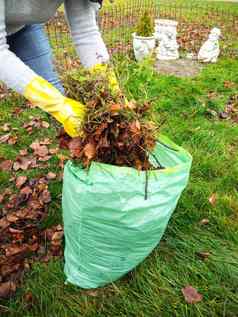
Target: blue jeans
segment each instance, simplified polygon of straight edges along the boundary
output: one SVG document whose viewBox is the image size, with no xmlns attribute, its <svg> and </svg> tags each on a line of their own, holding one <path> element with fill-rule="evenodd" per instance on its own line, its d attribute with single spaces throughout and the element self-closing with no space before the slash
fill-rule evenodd
<svg viewBox="0 0 238 317">
<path fill-rule="evenodd" d="M 37 74 L 45 79 L 52 84 L 64 94 L 64 89 L 61 83 L 53 63 L 53 57 L 51 48 L 49 42 L 48 38 L 44 30 L 44 24 L 35 24 L 26 26 L 19 31 L 7 37 L 7 42 L 9 46 L 9 49 L 27 65 Z"/>
</svg>

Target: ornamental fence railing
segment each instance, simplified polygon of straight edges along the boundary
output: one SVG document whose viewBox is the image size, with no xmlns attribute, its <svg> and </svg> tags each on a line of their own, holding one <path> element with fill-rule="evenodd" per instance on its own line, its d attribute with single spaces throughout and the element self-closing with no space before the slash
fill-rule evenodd
<svg viewBox="0 0 238 317">
<path fill-rule="evenodd" d="M 210 30 L 214 27 L 218 27 L 222 30 L 222 35 L 220 43 L 222 56 L 238 58 L 238 14 L 231 9 L 226 9 L 212 5 L 179 5 L 165 4 L 155 0 L 132 0 L 124 2 L 126 4 L 117 4 L 115 3 L 100 10 L 98 21 L 104 39 L 111 54 L 115 54 L 119 53 L 132 55 L 132 35 L 139 18 L 144 11 L 148 10 L 152 18 L 161 18 L 172 19 L 178 21 L 178 40 L 181 54 L 192 53 L 197 53 L 201 45 L 207 38 Z M 69 68 L 79 62 L 77 58 L 64 15 L 64 11 L 60 10 L 55 16 L 46 26 L 47 31 L 54 51 L 56 64 L 59 70 Z"/>
</svg>

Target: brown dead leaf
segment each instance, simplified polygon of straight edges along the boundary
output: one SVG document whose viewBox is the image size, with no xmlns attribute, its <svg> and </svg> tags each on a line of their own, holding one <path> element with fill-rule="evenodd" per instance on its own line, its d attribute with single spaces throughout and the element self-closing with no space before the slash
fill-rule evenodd
<svg viewBox="0 0 238 317">
<path fill-rule="evenodd" d="M 64 162 L 69 159 L 69 157 L 62 154 L 61 154 L 57 155 L 57 156 L 59 160 L 59 167 L 63 169 L 64 167 Z"/>
<path fill-rule="evenodd" d="M 48 155 L 40 157 L 37 159 L 41 162 L 45 162 L 49 161 L 52 157 L 51 155 Z M 43 166 L 45 165 L 41 165 L 44 167 L 42 168 L 46 168 L 49 166 L 47 165 Z"/>
<path fill-rule="evenodd" d="M 19 234 L 23 233 L 23 230 L 15 229 L 11 227 L 8 229 L 11 234 Z"/>
<path fill-rule="evenodd" d="M 14 282 L 10 281 L 4 283 L 0 283 L 0 298 L 5 298 L 5 299 L 10 297 L 14 292 L 15 294 L 16 288 L 16 284 Z"/>
<path fill-rule="evenodd" d="M 63 229 L 62 225 L 58 224 L 56 227 L 56 231 L 63 231 Z"/>
<path fill-rule="evenodd" d="M 26 183 L 27 179 L 27 177 L 25 176 L 19 176 L 18 178 L 17 176 L 16 183 L 16 187 L 19 189 Z"/>
<path fill-rule="evenodd" d="M 0 204 L 3 203 L 5 196 L 6 195 L 0 194 Z"/>
<path fill-rule="evenodd" d="M 201 225 L 205 225 L 209 224 L 210 220 L 209 222 L 209 219 L 205 218 L 201 220 L 200 223 Z"/>
<path fill-rule="evenodd" d="M 127 108 L 131 110 L 137 109 L 136 108 L 136 103 L 134 101 L 130 101 L 126 103 L 125 106 Z"/>
<path fill-rule="evenodd" d="M 189 285 L 182 289 L 182 292 L 184 296 L 185 300 L 188 304 L 194 304 L 199 302 L 202 301 L 203 297 L 195 288 Z"/>
<path fill-rule="evenodd" d="M 24 156 L 28 155 L 28 150 L 27 149 L 23 149 L 19 151 L 20 156 Z"/>
<path fill-rule="evenodd" d="M 5 132 L 9 132 L 11 128 L 11 127 L 9 123 L 5 123 L 1 128 L 2 131 Z"/>
<path fill-rule="evenodd" d="M 220 119 L 224 119 L 225 120 L 230 118 L 230 116 L 228 112 L 224 111 L 219 113 L 219 117 Z"/>
<path fill-rule="evenodd" d="M 20 190 L 20 194 L 23 194 L 29 196 L 32 192 L 33 191 L 31 187 L 30 186 L 26 186 Z"/>
<path fill-rule="evenodd" d="M 12 169 L 13 163 L 11 160 L 6 160 L 0 163 L 0 170 L 5 171 L 10 171 Z"/>
<path fill-rule="evenodd" d="M 224 87 L 227 88 L 231 88 L 235 87 L 236 84 L 234 82 L 227 80 L 225 81 L 224 82 Z"/>
<path fill-rule="evenodd" d="M 52 172 L 48 172 L 47 176 L 46 176 L 48 180 L 52 180 L 56 179 L 57 176 L 58 175 Z"/>
<path fill-rule="evenodd" d="M 23 112 L 23 109 L 20 107 L 16 107 L 12 112 L 12 114 L 16 115 L 16 116 Z"/>
<path fill-rule="evenodd" d="M 110 106 L 110 111 L 113 112 L 117 112 L 121 110 L 122 108 L 123 107 L 119 104 L 114 104 Z"/>
<path fill-rule="evenodd" d="M 3 231 L 9 227 L 10 223 L 7 219 L 8 218 L 4 217 L 0 219 L 0 232 Z"/>
<path fill-rule="evenodd" d="M 11 223 L 14 223 L 18 221 L 19 217 L 15 215 L 17 214 L 13 213 L 11 214 L 7 214 L 6 216 L 6 220 Z"/>
<path fill-rule="evenodd" d="M 39 200 L 45 204 L 49 204 L 47 203 L 51 202 L 51 195 L 49 191 L 47 190 L 49 189 L 45 189 L 40 195 L 39 198 Z"/>
<path fill-rule="evenodd" d="M 6 134 L 5 134 L 1 136 L 0 137 L 0 143 L 7 143 L 11 135 L 10 133 Z"/>
<path fill-rule="evenodd" d="M 88 160 L 92 160 L 95 155 L 96 151 L 95 145 L 91 143 L 90 143 L 86 144 L 86 145 L 83 150 L 85 155 L 88 159 Z"/>
<path fill-rule="evenodd" d="M 52 155 L 57 154 L 59 152 L 59 148 L 51 148 L 50 150 L 49 148 L 49 153 Z"/>
<path fill-rule="evenodd" d="M 24 245 L 15 245 L 13 244 L 11 245 L 5 249 L 5 253 L 7 257 L 10 257 L 14 255 L 27 253 L 29 249 L 28 246 L 23 244 Z"/>
<path fill-rule="evenodd" d="M 30 146 L 31 150 L 32 148 L 34 152 L 34 155 L 36 155 L 40 157 L 44 157 L 48 155 L 49 151 L 46 145 L 41 145 L 40 142 L 37 141 L 33 142 Z"/>
<path fill-rule="evenodd" d="M 209 252 L 196 252 L 197 256 L 198 256 L 202 259 L 205 260 L 210 257 L 211 253 Z"/>
<path fill-rule="evenodd" d="M 130 125 L 129 128 L 132 133 L 136 134 L 140 132 L 140 124 L 138 120 L 135 120 L 137 121 L 133 121 Z"/>
<path fill-rule="evenodd" d="M 53 142 L 48 138 L 46 138 L 44 139 L 39 142 L 41 146 L 42 145 L 49 145 Z"/>
<path fill-rule="evenodd" d="M 52 236 L 52 240 L 61 240 L 62 239 L 64 234 L 63 231 L 56 231 Z"/>
<path fill-rule="evenodd" d="M 46 121 L 42 121 L 42 125 L 41 123 L 42 128 L 49 128 L 50 124 Z"/>
<path fill-rule="evenodd" d="M 2 265 L 0 269 L 0 273 L 2 277 L 5 277 L 13 273 L 14 272 L 18 271 L 21 265 L 18 263 L 13 265 L 5 264 L 7 265 Z"/>
<path fill-rule="evenodd" d="M 209 203 L 214 207 L 216 204 L 217 199 L 217 195 L 218 194 L 214 193 L 210 196 L 209 201 Z"/>
<path fill-rule="evenodd" d="M 97 290 L 87 290 L 86 293 L 88 296 L 97 297 L 99 295 L 99 291 Z"/>
<path fill-rule="evenodd" d="M 32 245 L 29 245 L 28 247 L 31 252 L 36 252 L 38 250 L 39 246 L 39 245 L 37 242 Z"/>
<path fill-rule="evenodd" d="M 37 166 L 36 161 L 36 159 L 34 158 L 28 157 L 22 156 L 24 157 L 18 157 L 14 163 L 13 165 L 13 169 L 16 171 L 21 170 L 19 169 L 26 171 L 24 170 L 28 170 L 30 167 L 32 168 Z"/>
<path fill-rule="evenodd" d="M 74 138 L 68 143 L 68 147 L 72 156 L 76 158 L 80 158 L 82 151 L 81 142 L 80 138 Z"/>
<path fill-rule="evenodd" d="M 10 136 L 9 140 L 8 138 L 8 143 L 9 145 L 13 145 L 17 143 L 18 137 L 16 136 Z"/>
</svg>

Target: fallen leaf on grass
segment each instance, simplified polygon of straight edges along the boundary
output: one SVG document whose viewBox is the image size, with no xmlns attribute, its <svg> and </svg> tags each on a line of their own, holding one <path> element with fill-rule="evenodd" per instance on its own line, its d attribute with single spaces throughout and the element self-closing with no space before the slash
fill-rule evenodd
<svg viewBox="0 0 238 317">
<path fill-rule="evenodd" d="M 1 128 L 1 130 L 5 132 L 9 132 L 11 128 L 10 124 L 9 123 L 5 123 Z"/>
<path fill-rule="evenodd" d="M 57 156 L 59 160 L 59 162 L 58 166 L 63 169 L 64 167 L 64 162 L 69 159 L 69 157 L 62 154 L 61 154 L 57 155 Z"/>
<path fill-rule="evenodd" d="M 23 108 L 19 107 L 17 107 L 13 109 L 12 113 L 15 117 L 16 116 L 23 112 Z"/>
<path fill-rule="evenodd" d="M 209 203 L 214 207 L 216 205 L 217 197 L 216 193 L 214 193 L 210 196 L 209 201 Z"/>
<path fill-rule="evenodd" d="M 209 258 L 211 254 L 210 252 L 196 252 L 196 255 L 200 257 L 201 259 L 205 260 Z"/>
<path fill-rule="evenodd" d="M 10 138 L 8 140 L 8 144 L 11 145 L 17 144 L 16 143 L 18 139 L 18 137 L 16 136 L 10 136 Z"/>
<path fill-rule="evenodd" d="M 50 126 L 48 122 L 44 121 L 42 121 L 42 119 L 38 117 L 35 117 L 35 118 L 31 116 L 30 119 L 32 120 L 28 121 L 30 122 L 24 123 L 23 128 L 24 128 L 28 131 L 27 132 L 31 134 L 32 133 L 34 128 L 38 129 L 43 128 L 49 128 L 49 126 Z"/>
<path fill-rule="evenodd" d="M 209 224 L 210 220 L 209 222 L 209 219 L 205 218 L 201 220 L 200 223 L 201 225 L 205 225 Z"/>
<path fill-rule="evenodd" d="M 28 155 L 28 150 L 27 149 L 23 149 L 19 151 L 19 155 L 21 156 L 25 156 Z"/>
<path fill-rule="evenodd" d="M 50 150 L 49 148 L 49 153 L 53 155 L 58 153 L 59 152 L 59 148 L 51 148 Z"/>
<path fill-rule="evenodd" d="M 28 199 L 30 194 L 32 194 L 32 188 L 30 186 L 26 186 L 20 190 L 20 194 L 23 195 L 27 196 L 26 197 L 26 199 Z M 25 184 L 25 183 L 26 182 L 22 183 Z"/>
<path fill-rule="evenodd" d="M 4 201 L 5 195 L 1 194 L 0 195 L 0 204 Z"/>
<path fill-rule="evenodd" d="M 225 120 L 230 118 L 230 116 L 228 112 L 224 111 L 219 113 L 219 118 Z"/>
<path fill-rule="evenodd" d="M 0 170 L 5 171 L 10 171 L 12 169 L 13 163 L 11 160 L 6 160 L 0 163 Z"/>
<path fill-rule="evenodd" d="M 52 172 L 48 172 L 47 176 L 46 176 L 48 180 L 52 180 L 56 179 L 57 175 L 56 174 Z"/>
<path fill-rule="evenodd" d="M 40 157 L 44 157 L 48 155 L 49 151 L 46 145 L 41 145 L 40 142 L 36 141 L 34 142 L 30 145 L 31 150 L 32 148 L 34 152 L 33 154 Z"/>
<path fill-rule="evenodd" d="M 0 143 L 6 143 L 10 145 L 12 145 L 16 144 L 16 143 L 18 139 L 18 137 L 17 136 L 13 136 L 10 133 L 0 136 Z"/>
<path fill-rule="evenodd" d="M 24 157 L 17 157 L 17 158 L 13 165 L 13 169 L 16 171 L 20 170 L 20 169 L 25 171 L 29 169 L 30 167 L 32 168 L 37 167 L 36 160 L 36 159 L 31 157 L 27 157 L 23 156 Z"/>
<path fill-rule="evenodd" d="M 99 295 L 99 291 L 97 290 L 88 290 L 90 291 L 85 291 L 85 294 L 89 296 L 96 297 Z"/>
<path fill-rule="evenodd" d="M 49 191 L 47 190 L 49 189 L 45 189 L 40 195 L 39 197 L 39 201 L 43 203 L 44 204 L 49 204 L 47 203 L 51 202 L 51 195 Z"/>
<path fill-rule="evenodd" d="M 30 292 L 25 293 L 24 298 L 24 302 L 25 302 L 28 304 L 27 307 L 30 303 L 30 306 L 33 304 L 34 300 L 32 292 L 28 291 Z"/>
<path fill-rule="evenodd" d="M 231 88 L 235 87 L 236 84 L 234 82 L 227 80 L 225 81 L 224 82 L 224 87 L 227 88 Z"/>
<path fill-rule="evenodd" d="M 9 139 L 11 134 L 9 134 L 11 133 L 0 136 L 0 143 L 4 143 L 8 142 Z"/>
<path fill-rule="evenodd" d="M 14 282 L 10 281 L 3 283 L 0 284 L 0 298 L 9 298 L 14 292 L 15 294 L 16 288 L 16 284 Z"/>
<path fill-rule="evenodd" d="M 19 176 L 18 178 L 17 176 L 16 182 L 16 186 L 18 189 L 22 187 L 26 182 L 27 181 L 27 177 L 25 176 Z"/>
<path fill-rule="evenodd" d="M 46 138 L 44 139 L 39 142 L 41 146 L 42 145 L 49 145 L 53 142 L 48 138 Z"/>
<path fill-rule="evenodd" d="M 182 289 L 182 292 L 184 296 L 186 302 L 190 304 L 194 304 L 199 302 L 202 301 L 203 297 L 195 288 L 189 285 Z"/>
</svg>

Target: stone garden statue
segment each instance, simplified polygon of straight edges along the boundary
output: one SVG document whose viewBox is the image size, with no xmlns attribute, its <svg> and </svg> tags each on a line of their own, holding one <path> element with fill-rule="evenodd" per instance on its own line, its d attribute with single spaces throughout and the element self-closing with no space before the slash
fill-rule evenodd
<svg viewBox="0 0 238 317">
<path fill-rule="evenodd" d="M 179 54 L 178 50 L 179 46 L 176 39 L 177 33 L 176 28 L 174 27 L 166 27 L 160 35 L 158 39 L 159 41 L 159 45 L 157 49 L 157 59 L 160 60 L 175 60 L 179 58 Z"/>
<path fill-rule="evenodd" d="M 202 46 L 198 54 L 198 60 L 199 60 L 206 63 L 210 62 L 212 63 L 216 63 L 219 55 L 220 54 L 219 39 L 221 35 L 221 30 L 218 28 L 213 28 L 210 33 L 208 39 Z"/>
</svg>

